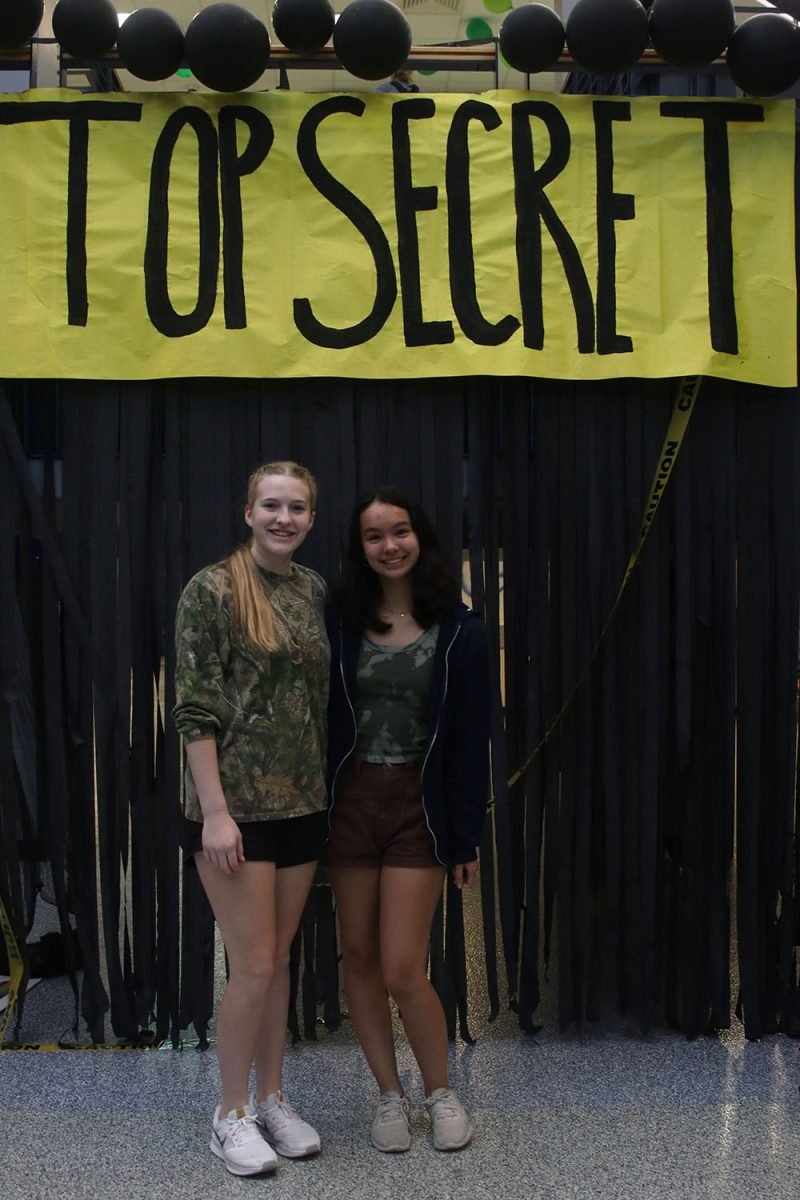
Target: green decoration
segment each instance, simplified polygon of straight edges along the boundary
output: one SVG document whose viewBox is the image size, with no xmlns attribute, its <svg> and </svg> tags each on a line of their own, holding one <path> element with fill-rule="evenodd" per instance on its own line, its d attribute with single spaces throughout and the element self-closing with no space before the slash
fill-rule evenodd
<svg viewBox="0 0 800 1200">
<path fill-rule="evenodd" d="M 419 68 L 418 73 L 424 76 L 432 76 L 438 74 L 437 69 L 427 68 Z"/>
<path fill-rule="evenodd" d="M 483 7 L 490 13 L 500 14 L 511 10 L 512 6 L 512 0 L 483 0 Z"/>
<path fill-rule="evenodd" d="M 466 35 L 469 40 L 481 40 L 493 37 L 493 32 L 491 26 L 483 18 L 473 18 L 467 22 L 466 29 Z"/>
<path fill-rule="evenodd" d="M 185 78 L 191 78 L 192 74 L 191 70 L 188 68 L 182 68 L 184 67 L 178 69 L 176 73 L 178 77 Z"/>
</svg>

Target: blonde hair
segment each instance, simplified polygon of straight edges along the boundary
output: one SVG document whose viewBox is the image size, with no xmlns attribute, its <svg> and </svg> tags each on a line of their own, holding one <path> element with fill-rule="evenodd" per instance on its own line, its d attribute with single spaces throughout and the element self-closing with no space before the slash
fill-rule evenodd
<svg viewBox="0 0 800 1200">
<path fill-rule="evenodd" d="M 224 562 L 231 583 L 233 622 L 245 640 L 256 652 L 270 654 L 278 648 L 279 642 L 273 610 L 263 586 L 251 551 L 252 539 L 246 545 L 238 547 Z M 316 509 L 317 487 L 314 477 L 308 469 L 292 461 L 279 461 L 260 465 L 250 476 L 247 487 L 247 506 L 253 508 L 258 488 L 264 476 L 287 476 L 300 480 L 308 488 L 311 513 Z"/>
</svg>

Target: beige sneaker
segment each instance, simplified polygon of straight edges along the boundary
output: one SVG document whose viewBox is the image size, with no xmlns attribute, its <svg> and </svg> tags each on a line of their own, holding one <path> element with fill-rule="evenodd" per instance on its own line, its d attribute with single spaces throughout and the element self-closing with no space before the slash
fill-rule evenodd
<svg viewBox="0 0 800 1200">
<path fill-rule="evenodd" d="M 370 1132 L 372 1144 L 381 1152 L 403 1152 L 409 1150 L 411 1145 L 411 1137 L 409 1117 L 409 1106 L 407 1098 L 394 1090 L 388 1090 L 380 1095 L 373 1118 Z"/>
<path fill-rule="evenodd" d="M 438 1088 L 425 1101 L 425 1106 L 431 1118 L 434 1148 L 441 1151 L 450 1151 L 459 1149 L 467 1145 L 472 1137 L 472 1127 L 469 1118 L 455 1093 L 449 1088 Z"/>
</svg>

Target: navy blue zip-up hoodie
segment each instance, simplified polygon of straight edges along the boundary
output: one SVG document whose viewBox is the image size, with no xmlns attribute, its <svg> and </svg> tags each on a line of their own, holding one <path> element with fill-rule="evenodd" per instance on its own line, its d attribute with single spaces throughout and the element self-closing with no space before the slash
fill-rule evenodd
<svg viewBox="0 0 800 1200">
<path fill-rule="evenodd" d="M 423 805 L 437 860 L 449 867 L 475 860 L 487 808 L 489 777 L 489 672 L 487 639 L 484 625 L 473 611 L 460 603 L 440 619 L 428 705 L 428 740 L 422 771 Z M 361 635 L 342 626 L 332 612 L 328 613 L 328 629 L 332 651 L 329 717 L 328 785 L 331 821 L 344 765 L 355 747 L 357 730 L 355 711 L 356 677 Z"/>
</svg>

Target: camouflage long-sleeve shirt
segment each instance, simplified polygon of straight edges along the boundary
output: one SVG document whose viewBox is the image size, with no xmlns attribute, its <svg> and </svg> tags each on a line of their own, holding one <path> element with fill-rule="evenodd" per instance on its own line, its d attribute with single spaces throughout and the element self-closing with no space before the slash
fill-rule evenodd
<svg viewBox="0 0 800 1200">
<path fill-rule="evenodd" d="M 323 618 L 325 584 L 313 570 L 294 564 L 289 576 L 258 570 L 274 612 L 281 647 L 274 654 L 260 656 L 248 647 L 232 625 L 230 579 L 221 563 L 201 569 L 186 585 L 176 614 L 176 702 L 173 713 L 178 730 L 187 742 L 213 736 L 216 741 L 221 782 L 231 817 L 240 822 L 302 816 L 325 808 L 325 770 L 330 651 Z M 187 762 L 185 781 L 184 813 L 190 820 L 203 820 L 197 791 Z"/>
</svg>

